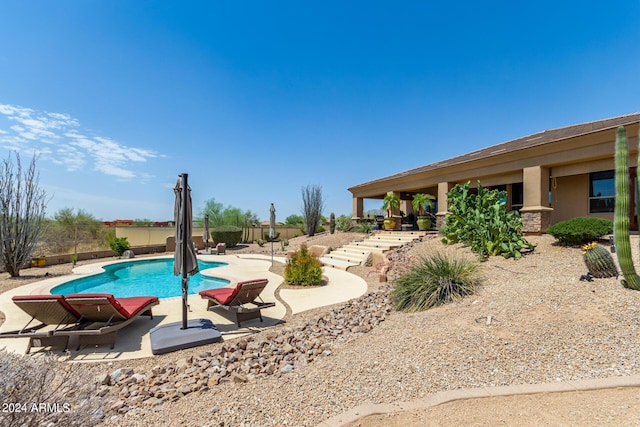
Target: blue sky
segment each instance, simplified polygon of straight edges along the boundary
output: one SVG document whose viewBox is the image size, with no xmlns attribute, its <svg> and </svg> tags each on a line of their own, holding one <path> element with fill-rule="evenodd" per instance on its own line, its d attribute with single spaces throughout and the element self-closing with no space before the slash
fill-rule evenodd
<svg viewBox="0 0 640 427">
<path fill-rule="evenodd" d="M 208 199 L 257 213 L 261 219 L 268 219 L 270 202 L 275 204 L 279 221 L 302 210 L 301 188 L 319 184 L 325 200 L 325 213 L 351 214 L 351 186 L 540 131 L 640 111 L 640 2 L 624 1 L 605 4 L 593 1 L 483 2 L 413 2 L 183 1 L 55 1 L 5 0 L 0 2 L 0 155 L 4 160 L 18 150 L 25 165 L 37 151 L 41 185 L 51 197 L 47 211 L 49 217 L 64 207 L 85 210 L 102 220 L 147 218 L 168 221 L 173 215 L 173 188 L 179 173 L 188 172 L 196 215 Z M 380 201 L 366 203 L 365 208 L 379 208 Z"/>
</svg>

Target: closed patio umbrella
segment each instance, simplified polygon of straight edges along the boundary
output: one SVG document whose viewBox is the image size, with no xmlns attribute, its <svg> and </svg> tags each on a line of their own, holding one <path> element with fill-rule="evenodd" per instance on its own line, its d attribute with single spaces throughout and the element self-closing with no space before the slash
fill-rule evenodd
<svg viewBox="0 0 640 427">
<path fill-rule="evenodd" d="M 208 242 L 209 238 L 209 216 L 205 214 L 204 221 L 203 237 L 205 241 L 205 251 L 207 250 L 209 246 Z"/>
<path fill-rule="evenodd" d="M 175 206 L 174 210 L 175 224 L 175 240 L 176 246 L 174 256 L 174 275 L 182 275 L 182 294 L 183 304 L 182 329 L 187 329 L 188 287 L 189 275 L 195 275 L 198 271 L 197 254 L 192 239 L 192 206 L 190 190 L 188 183 L 188 174 L 184 173 L 179 177 L 174 189 L 175 197 Z"/>
<path fill-rule="evenodd" d="M 188 174 L 184 173 L 179 178 L 174 189 L 175 197 L 174 215 L 175 223 L 175 241 L 176 245 L 174 257 L 174 275 L 181 275 L 182 291 L 182 322 L 175 322 L 159 325 L 151 329 L 150 333 L 151 349 L 153 354 L 161 354 L 220 341 L 222 340 L 221 333 L 209 319 L 195 319 L 187 320 L 188 304 L 188 288 L 189 276 L 198 273 L 197 252 L 192 240 L 192 211 L 191 190 L 188 184 Z"/>
<path fill-rule="evenodd" d="M 270 221 L 269 236 L 271 243 L 272 264 L 273 266 L 273 257 L 274 255 L 273 242 L 275 238 L 276 234 L 275 227 L 276 227 L 276 223 L 275 208 L 273 203 L 271 203 L 270 210 Z"/>
</svg>

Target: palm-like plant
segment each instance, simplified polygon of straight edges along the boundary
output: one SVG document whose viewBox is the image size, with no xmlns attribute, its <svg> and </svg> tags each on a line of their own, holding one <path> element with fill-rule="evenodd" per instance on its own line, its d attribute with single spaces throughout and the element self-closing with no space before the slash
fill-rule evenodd
<svg viewBox="0 0 640 427">
<path fill-rule="evenodd" d="M 413 209 L 417 212 L 418 216 L 424 216 L 427 207 L 433 208 L 434 204 L 435 197 L 429 194 L 420 193 L 414 195 L 412 203 Z"/>
<path fill-rule="evenodd" d="M 388 218 L 391 218 L 391 211 L 399 208 L 401 203 L 400 199 L 398 195 L 394 193 L 389 193 L 384 197 L 383 202 L 382 209 L 387 211 Z"/>
</svg>

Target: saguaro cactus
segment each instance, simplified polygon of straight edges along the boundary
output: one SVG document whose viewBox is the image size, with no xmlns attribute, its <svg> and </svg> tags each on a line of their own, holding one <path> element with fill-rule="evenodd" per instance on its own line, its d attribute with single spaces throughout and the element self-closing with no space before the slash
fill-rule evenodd
<svg viewBox="0 0 640 427">
<path fill-rule="evenodd" d="M 330 234 L 334 234 L 335 232 L 336 225 L 335 214 L 332 212 L 331 211 L 330 218 L 330 224 L 329 222 L 330 230 Z"/>
<path fill-rule="evenodd" d="M 625 287 L 636 290 L 640 290 L 640 279 L 634 267 L 631 252 L 629 233 L 629 185 L 628 162 L 628 146 L 627 142 L 626 131 L 623 126 L 619 126 L 617 130 L 615 149 L 616 147 L 615 158 L 616 173 L 615 178 L 616 194 L 615 203 L 614 236 L 617 256 L 624 279 L 622 283 Z"/>
</svg>

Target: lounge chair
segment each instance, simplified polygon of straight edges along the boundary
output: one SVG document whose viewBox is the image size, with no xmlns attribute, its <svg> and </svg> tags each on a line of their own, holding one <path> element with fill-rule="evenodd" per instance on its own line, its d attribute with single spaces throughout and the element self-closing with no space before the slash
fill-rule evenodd
<svg viewBox="0 0 640 427">
<path fill-rule="evenodd" d="M 235 287 L 229 287 L 207 290 L 199 292 L 203 299 L 207 299 L 208 303 L 207 309 L 219 306 L 235 314 L 237 326 L 239 327 L 241 321 L 259 318 L 262 323 L 261 309 L 275 306 L 275 303 L 262 301 L 260 294 L 268 284 L 268 279 L 258 279 L 254 280 L 238 282 Z"/>
<path fill-rule="evenodd" d="M 7 338 L 28 337 L 29 341 L 26 353 L 28 354 L 32 347 L 46 347 L 48 346 L 63 347 L 66 351 L 68 343 L 68 336 L 60 334 L 56 336 L 56 332 L 62 332 L 72 324 L 74 328 L 80 324 L 81 315 L 70 306 L 62 295 L 22 295 L 12 297 L 13 302 L 26 313 L 32 317 L 29 321 L 20 331 L 12 331 L 0 333 L 0 338 Z M 41 323 L 30 327 L 31 323 L 35 320 Z"/>
<path fill-rule="evenodd" d="M 75 311 L 81 315 L 81 320 L 88 322 L 81 327 L 71 330 L 54 331 L 54 335 L 78 336 L 78 351 L 83 344 L 110 344 L 114 349 L 117 332 L 131 323 L 141 315 L 147 315 L 153 318 L 152 307 L 159 304 L 158 297 L 148 296 L 121 298 L 116 298 L 110 294 L 71 294 L 66 297 L 66 301 Z"/>
</svg>

